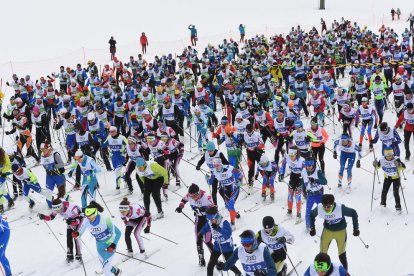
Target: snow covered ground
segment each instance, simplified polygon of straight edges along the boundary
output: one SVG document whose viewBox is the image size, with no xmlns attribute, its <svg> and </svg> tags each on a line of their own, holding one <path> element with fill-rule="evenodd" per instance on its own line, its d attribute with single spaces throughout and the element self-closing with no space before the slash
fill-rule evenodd
<svg viewBox="0 0 414 276">
<path fill-rule="evenodd" d="M 58 56 L 83 46 L 93 48 L 106 47 L 109 36 L 114 35 L 120 45 L 126 45 L 120 56 L 125 57 L 137 53 L 137 47 L 127 43 L 138 40 L 138 34 L 143 30 L 150 36 L 149 60 L 156 53 L 167 53 L 166 49 L 180 50 L 182 45 L 175 42 L 156 43 L 151 41 L 175 41 L 178 37 L 184 39 L 183 46 L 188 40 L 187 24 L 192 23 L 198 27 L 201 45 L 208 41 L 217 42 L 232 32 L 232 37 L 238 37 L 237 26 L 241 23 L 246 24 L 248 35 L 267 32 L 269 36 L 275 32 L 286 32 L 292 26 L 299 24 L 305 28 L 314 24 L 318 26 L 321 17 L 327 18 L 328 25 L 334 19 L 351 18 L 377 31 L 383 21 L 401 32 L 406 26 L 406 14 L 414 8 L 411 1 L 355 1 L 327 1 L 325 11 L 318 11 L 316 0 L 276 1 L 211 1 L 207 4 L 194 1 L 166 1 L 156 14 L 158 2 L 132 3 L 133 9 L 112 1 L 72 1 L 65 11 L 60 11 L 55 2 L 42 0 L 26 2 L 26 8 L 19 10 L 19 18 L 31 15 L 30 30 L 18 19 L 12 17 L 17 6 L 17 0 L 1 4 L 3 12 L 3 22 L 16 22 L 2 33 L 9 41 L 1 46 L 0 61 L 42 59 Z M 392 191 L 388 196 L 388 209 L 379 210 L 379 198 L 382 185 L 374 184 L 374 212 L 370 212 L 371 193 L 373 185 L 372 152 L 361 160 L 362 169 L 354 169 L 353 187 L 350 195 L 336 189 L 339 164 L 328 150 L 325 155 L 328 182 L 338 201 L 357 210 L 359 214 L 361 237 L 369 246 L 367 250 L 358 238 L 352 236 L 351 225 L 348 226 L 347 256 L 351 275 L 369 275 L 390 276 L 414 273 L 414 265 L 412 260 L 414 245 L 414 216 L 405 212 L 400 217 L 394 214 Z M 17 207 L 6 214 L 12 230 L 7 253 L 14 273 L 20 275 L 84 275 L 83 268 L 75 265 L 69 266 L 65 263 L 65 253 L 45 223 L 37 219 L 37 213 L 47 211 L 42 198 L 33 195 L 39 200 L 31 213 L 27 203 L 20 199 L 16 202 Z M 165 218 L 153 223 L 152 231 L 178 243 L 174 244 L 150 234 L 146 235 L 145 245 L 148 252 L 161 249 L 147 260 L 164 267 L 164 271 L 130 259 L 120 266 L 125 275 L 204 275 L 206 268 L 199 268 L 192 225 L 184 216 L 173 212 L 181 197 L 171 192 L 169 201 L 163 203 Z M 285 219 L 287 191 L 286 183 L 276 183 L 276 198 L 275 203 L 261 207 L 257 212 L 243 212 L 261 200 L 259 191 L 247 197 L 242 191 L 235 207 L 240 211 L 241 217 L 236 223 L 236 230 L 233 236 L 235 243 L 239 243 L 238 235 L 245 229 L 260 230 L 262 216 L 271 215 L 279 222 Z M 296 243 L 287 249 L 292 262 L 304 261 L 297 270 L 302 274 L 319 251 L 319 240 L 304 233 L 304 223 L 296 225 L 293 220 L 283 222 L 283 226 L 295 235 Z M 115 216 L 114 223 L 123 230 L 123 224 L 119 217 L 118 210 L 119 197 L 110 196 L 115 186 L 114 172 L 105 172 L 98 175 L 102 193 L 111 211 Z M 93 239 L 86 232 L 83 237 L 83 255 L 87 274 L 92 275 L 100 266 Z M 39 63 L 24 63 L 16 70 L 19 75 L 28 73 L 35 75 L 46 74 L 59 67 L 52 61 Z M 406 180 L 402 181 L 409 211 L 413 212 L 414 185 L 413 176 L 414 160 L 407 163 Z M 192 166 L 181 161 L 181 171 L 187 186 L 193 181 L 208 191 L 203 175 Z M 64 248 L 66 243 L 66 225 L 60 218 L 48 223 Z M 331 135 L 326 147 L 333 148 L 333 138 L 338 137 L 340 124 L 336 125 L 335 136 L 332 122 L 327 119 L 327 131 Z M 391 22 L 389 14 L 391 7 L 400 7 L 403 13 L 401 22 Z M 99 62 L 109 62 L 106 48 L 92 52 L 86 58 L 94 58 L 95 53 Z M 64 56 L 58 60 L 67 66 L 83 61 L 82 54 L 78 56 Z M 44 170 L 40 167 L 33 169 L 44 186 Z M 132 202 L 142 202 L 135 182 L 135 194 L 129 197 Z M 392 125 L 395 121 L 395 114 L 388 110 L 384 118 Z M 334 242 L 329 252 L 334 262 L 339 262 Z M 0 66 L 0 73 L 4 80 L 10 78 L 10 72 Z M 109 15 L 104 18 L 96 17 L 96 23 L 90 20 L 94 13 Z M 126 247 L 122 236 L 118 250 L 124 253 Z M 5 147 L 12 145 L 13 141 L 10 137 L 4 136 Z M 273 157 L 272 145 L 267 144 L 267 156 Z M 317 220 L 317 236 L 321 233 L 322 221 Z M 64 29 L 64 37 L 61 29 L 70 19 L 73 24 Z M 81 194 L 75 191 L 72 195 L 77 202 Z M 186 152 L 184 158 L 188 159 L 195 154 Z M 182 188 L 176 192 L 183 196 L 186 191 Z M 183 211 L 192 216 L 191 212 L 187 206 Z M 21 36 L 34 42 L 29 45 Z M 309 126 L 309 121 L 304 119 L 305 127 Z M 188 136 L 186 150 L 190 150 Z M 348 80 L 339 80 L 343 86 Z M 364 140 L 364 152 L 368 146 Z M 380 146 L 375 145 L 377 155 Z M 224 206 L 220 198 L 219 207 Z M 122 257 L 116 256 L 115 263 Z M 255 187 L 261 187 L 256 180 Z M 46 34 L 46 42 L 41 38 Z M 355 141 L 359 132 L 355 131 Z M 82 10 L 78 5 L 82 2 Z"/>
</svg>

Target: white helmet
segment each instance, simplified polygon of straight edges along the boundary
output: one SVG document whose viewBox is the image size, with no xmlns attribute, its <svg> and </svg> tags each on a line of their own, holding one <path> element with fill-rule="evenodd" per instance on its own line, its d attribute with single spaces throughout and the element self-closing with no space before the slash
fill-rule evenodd
<svg viewBox="0 0 414 276">
<path fill-rule="evenodd" d="M 269 160 L 267 156 L 263 154 L 260 159 L 260 162 L 258 163 L 262 164 L 266 164 L 270 161 Z"/>
<path fill-rule="evenodd" d="M 257 80 L 258 83 L 263 81 L 264 80 L 260 77 L 258 77 Z"/>
<path fill-rule="evenodd" d="M 90 112 L 89 114 L 88 112 L 87 119 L 89 121 L 91 121 L 95 120 L 96 116 L 94 112 Z"/>
</svg>

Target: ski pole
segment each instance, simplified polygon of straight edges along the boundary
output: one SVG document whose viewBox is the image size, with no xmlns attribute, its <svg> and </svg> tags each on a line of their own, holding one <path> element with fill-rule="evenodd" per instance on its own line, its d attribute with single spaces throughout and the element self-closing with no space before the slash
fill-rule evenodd
<svg viewBox="0 0 414 276">
<path fill-rule="evenodd" d="M 158 237 L 170 242 L 177 245 L 179 244 L 171 240 L 159 235 L 152 232 L 149 233 L 151 234 Z"/>
<path fill-rule="evenodd" d="M 103 197 L 99 190 L 100 189 L 96 189 L 96 190 L 100 196 L 103 202 L 112 218 L 115 218 L 114 214 L 113 216 L 112 214 Z"/>
<path fill-rule="evenodd" d="M 54 232 L 51 228 L 47 223 L 46 221 L 42 220 L 49 229 L 59 244 L 66 254 L 66 250 L 59 240 Z"/>
<path fill-rule="evenodd" d="M 147 264 L 152 266 L 157 267 L 161 269 L 165 269 L 165 267 L 160 266 L 147 261 L 136 258 L 125 254 L 121 253 L 117 251 L 114 252 L 114 253 L 127 257 L 131 259 L 133 259 Z"/>
<path fill-rule="evenodd" d="M 374 194 L 375 182 L 376 174 L 374 173 L 373 183 L 372 190 L 371 205 L 371 211 L 372 213 L 373 203 Z"/>
<path fill-rule="evenodd" d="M 402 195 L 404 202 L 407 214 L 408 214 L 408 210 L 404 194 L 403 190 L 402 185 L 400 185 L 402 193 Z M 406 178 L 404 173 L 402 170 L 402 172 L 404 176 L 405 181 L 406 179 Z"/>
<path fill-rule="evenodd" d="M 196 223 L 188 216 L 188 215 L 183 212 L 181 212 L 182 214 L 194 224 Z"/>
<path fill-rule="evenodd" d="M 369 245 L 364 242 L 360 236 L 358 236 L 358 237 L 363 244 L 366 249 L 370 248 L 369 247 Z"/>
<path fill-rule="evenodd" d="M 299 276 L 298 272 L 297 271 L 295 266 L 286 250 L 285 246 L 283 246 L 283 248 L 287 257 L 288 257 L 289 261 L 291 264 L 297 276 Z"/>
</svg>

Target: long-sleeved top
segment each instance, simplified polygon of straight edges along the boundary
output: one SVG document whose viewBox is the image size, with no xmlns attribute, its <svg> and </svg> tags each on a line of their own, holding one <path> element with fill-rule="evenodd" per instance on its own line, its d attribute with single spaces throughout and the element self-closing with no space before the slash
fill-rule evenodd
<svg viewBox="0 0 414 276">
<path fill-rule="evenodd" d="M 157 163 L 152 161 L 146 161 L 146 166 L 144 171 L 142 172 L 138 170 L 137 171 L 137 172 L 142 182 L 143 180 L 144 182 L 145 178 L 153 180 L 163 176 L 164 180 L 164 183 L 168 183 L 168 174 L 164 167 L 163 167 Z"/>
<path fill-rule="evenodd" d="M 328 214 L 326 214 L 321 203 L 316 207 L 312 210 L 310 216 L 310 220 L 311 228 L 315 228 L 315 220 L 317 216 L 324 218 L 324 228 L 325 228 L 331 231 L 338 231 L 346 229 L 347 225 L 345 217 L 352 217 L 353 225 L 354 230 L 359 229 L 358 218 L 358 214 L 355 210 L 344 205 L 339 203 L 334 203 L 334 206 L 332 212 Z"/>
</svg>

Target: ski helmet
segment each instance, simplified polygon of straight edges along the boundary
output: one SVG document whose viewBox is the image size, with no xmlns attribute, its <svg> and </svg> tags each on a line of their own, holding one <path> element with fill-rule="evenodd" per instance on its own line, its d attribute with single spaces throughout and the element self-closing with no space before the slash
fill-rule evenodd
<svg viewBox="0 0 414 276">
<path fill-rule="evenodd" d="M 213 206 L 208 207 L 206 211 L 206 217 L 208 220 L 212 220 L 216 218 L 218 214 L 218 210 L 217 206 L 213 205 Z"/>
<path fill-rule="evenodd" d="M 221 119 L 221 123 L 222 125 L 226 125 L 228 122 L 228 117 L 227 116 L 223 116 Z"/>
<path fill-rule="evenodd" d="M 388 130 L 388 126 L 387 122 L 382 122 L 379 126 L 380 131 L 383 132 L 387 131 Z"/>
<path fill-rule="evenodd" d="M 268 157 L 267 156 L 263 154 L 260 159 L 259 164 L 264 167 L 268 165 L 269 161 Z"/>
<path fill-rule="evenodd" d="M 206 150 L 208 151 L 212 151 L 216 150 L 215 144 L 213 142 L 209 141 L 206 145 Z"/>
<path fill-rule="evenodd" d="M 300 120 L 296 120 L 294 124 L 297 129 L 299 128 L 303 128 L 303 122 Z"/>
<path fill-rule="evenodd" d="M 271 229 L 275 226 L 275 222 L 273 218 L 274 217 L 269 216 L 265 216 L 263 219 L 262 224 L 263 224 L 263 228 L 266 230 Z"/>
<path fill-rule="evenodd" d="M 325 253 L 320 253 L 318 254 L 317 254 L 314 260 L 314 267 L 317 272 L 328 272 L 332 264 L 329 255 Z"/>
<path fill-rule="evenodd" d="M 306 159 L 304 162 L 305 167 L 313 167 L 315 164 L 315 160 L 313 159 Z"/>
<path fill-rule="evenodd" d="M 138 157 L 136 161 L 136 165 L 137 167 L 141 167 L 145 166 L 145 162 L 146 163 L 144 159 L 142 157 Z"/>
</svg>

